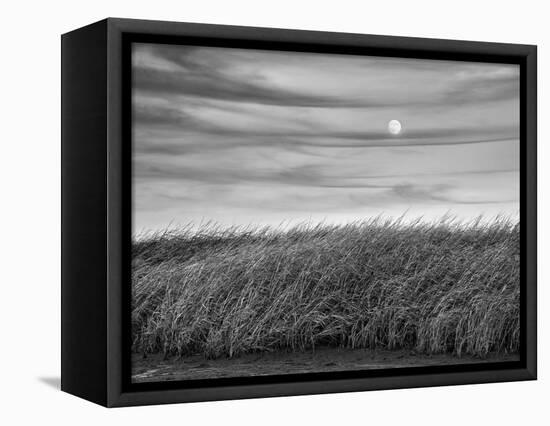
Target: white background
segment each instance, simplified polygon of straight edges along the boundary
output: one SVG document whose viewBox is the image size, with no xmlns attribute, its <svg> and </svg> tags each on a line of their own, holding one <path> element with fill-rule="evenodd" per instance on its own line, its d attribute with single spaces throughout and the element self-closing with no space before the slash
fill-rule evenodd
<svg viewBox="0 0 550 426">
<path fill-rule="evenodd" d="M 550 173 L 548 133 L 545 126 L 550 109 L 545 76 L 550 75 L 548 14 L 542 1 L 483 1 L 479 0 L 429 1 L 309 1 L 287 0 L 253 1 L 225 0 L 166 1 L 160 0 L 138 1 L 33 1 L 3 2 L 1 8 L 0 104 L 2 109 L 0 177 L 2 201 L 1 215 L 0 254 L 2 265 L 0 303 L 0 424 L 158 425 L 165 424 L 250 424 L 343 425 L 350 424 L 495 425 L 548 424 L 550 416 L 549 338 L 550 295 L 546 287 L 550 277 L 545 262 L 549 252 L 549 227 L 544 218 L 550 216 L 547 184 Z M 388 391 L 116 409 L 108 410 L 59 391 L 60 321 L 60 34 L 108 16 L 395 35 L 539 44 L 539 381 L 531 382 Z"/>
</svg>

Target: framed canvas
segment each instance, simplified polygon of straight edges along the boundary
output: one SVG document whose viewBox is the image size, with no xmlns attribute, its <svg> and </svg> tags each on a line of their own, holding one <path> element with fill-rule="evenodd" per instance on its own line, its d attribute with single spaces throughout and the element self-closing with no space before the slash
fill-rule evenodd
<svg viewBox="0 0 550 426">
<path fill-rule="evenodd" d="M 62 35 L 62 390 L 106 406 L 120 406 L 536 379 L 536 46 L 133 20 L 111 18 Z"/>
</svg>

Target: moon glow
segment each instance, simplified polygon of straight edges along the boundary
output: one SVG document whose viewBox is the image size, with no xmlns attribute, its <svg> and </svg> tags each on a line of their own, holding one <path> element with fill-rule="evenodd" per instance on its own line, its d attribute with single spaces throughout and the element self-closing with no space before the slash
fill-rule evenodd
<svg viewBox="0 0 550 426">
<path fill-rule="evenodd" d="M 390 120 L 388 124 L 388 131 L 393 135 L 398 135 L 401 131 L 402 128 L 401 123 L 397 120 Z"/>
</svg>

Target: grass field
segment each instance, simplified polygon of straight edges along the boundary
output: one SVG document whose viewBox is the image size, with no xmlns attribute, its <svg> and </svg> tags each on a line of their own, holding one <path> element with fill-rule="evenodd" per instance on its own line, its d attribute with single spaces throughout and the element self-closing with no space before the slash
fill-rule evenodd
<svg viewBox="0 0 550 426">
<path fill-rule="evenodd" d="M 343 226 L 299 226 L 288 230 L 235 228 L 223 230 L 212 226 L 147 235 L 135 239 L 133 246 L 133 288 L 132 327 L 134 352 L 194 357 L 199 355 L 208 359 L 233 358 L 246 354 L 276 352 L 309 352 L 327 347 L 383 351 L 404 350 L 426 355 L 451 354 L 455 356 L 484 357 L 517 352 L 519 347 L 519 225 L 504 219 L 464 224 L 444 220 L 437 223 L 388 221 L 377 219 Z"/>
</svg>

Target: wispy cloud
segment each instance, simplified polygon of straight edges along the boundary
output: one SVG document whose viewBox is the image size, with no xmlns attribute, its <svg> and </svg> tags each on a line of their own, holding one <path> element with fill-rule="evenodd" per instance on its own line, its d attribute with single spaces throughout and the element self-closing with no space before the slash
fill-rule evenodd
<svg viewBox="0 0 550 426">
<path fill-rule="evenodd" d="M 453 67 L 443 66 L 443 72 L 451 72 L 449 83 L 435 94 L 428 92 L 428 96 L 417 96 L 413 99 L 402 96 L 402 92 L 363 90 L 357 96 L 325 95 L 322 90 L 314 94 L 279 86 L 270 81 L 260 72 L 245 72 L 239 65 L 239 61 L 266 59 L 266 53 L 241 51 L 239 56 L 225 53 L 225 60 L 202 49 L 194 47 L 158 46 L 147 51 L 155 60 L 174 65 L 168 69 L 151 66 L 150 62 L 142 61 L 134 67 L 134 90 L 156 94 L 181 95 L 235 102 L 243 102 L 283 106 L 329 108 L 378 108 L 402 106 L 415 107 L 460 104 L 509 99 L 516 97 L 519 91 L 519 81 L 515 73 L 497 72 L 479 72 L 469 64 L 455 63 Z M 384 72 L 401 75 L 404 61 L 395 61 L 381 58 L 377 61 L 366 61 L 369 68 L 357 63 L 356 67 L 359 71 L 364 67 L 366 72 L 376 68 L 382 78 Z M 404 63 L 408 71 L 416 71 L 415 66 L 409 61 Z M 432 61 L 430 72 L 438 65 Z M 311 54 L 302 54 L 307 62 Z M 426 67 L 424 63 L 422 69 L 425 73 Z M 318 73 L 323 70 L 311 70 Z"/>
<path fill-rule="evenodd" d="M 212 122 L 176 108 L 158 107 L 146 107 L 137 105 L 134 109 L 134 118 L 137 129 L 146 129 L 148 137 L 135 147 L 142 152 L 173 154 L 223 149 L 232 149 L 238 147 L 274 147 L 296 149 L 301 147 L 314 148 L 353 148 L 446 145 L 458 145 L 515 140 L 519 138 L 519 126 L 504 123 L 500 126 L 482 127 L 444 127 L 407 130 L 400 136 L 393 136 L 386 131 L 376 130 L 359 130 L 351 129 L 346 131 L 327 128 L 303 129 L 284 129 L 278 130 L 255 127 L 236 127 L 230 123 Z M 191 138 L 177 137 L 185 134 L 198 134 L 210 136 L 209 140 L 193 143 Z M 175 143 L 166 142 L 158 144 L 155 140 L 155 134 L 169 136 Z"/>
</svg>

